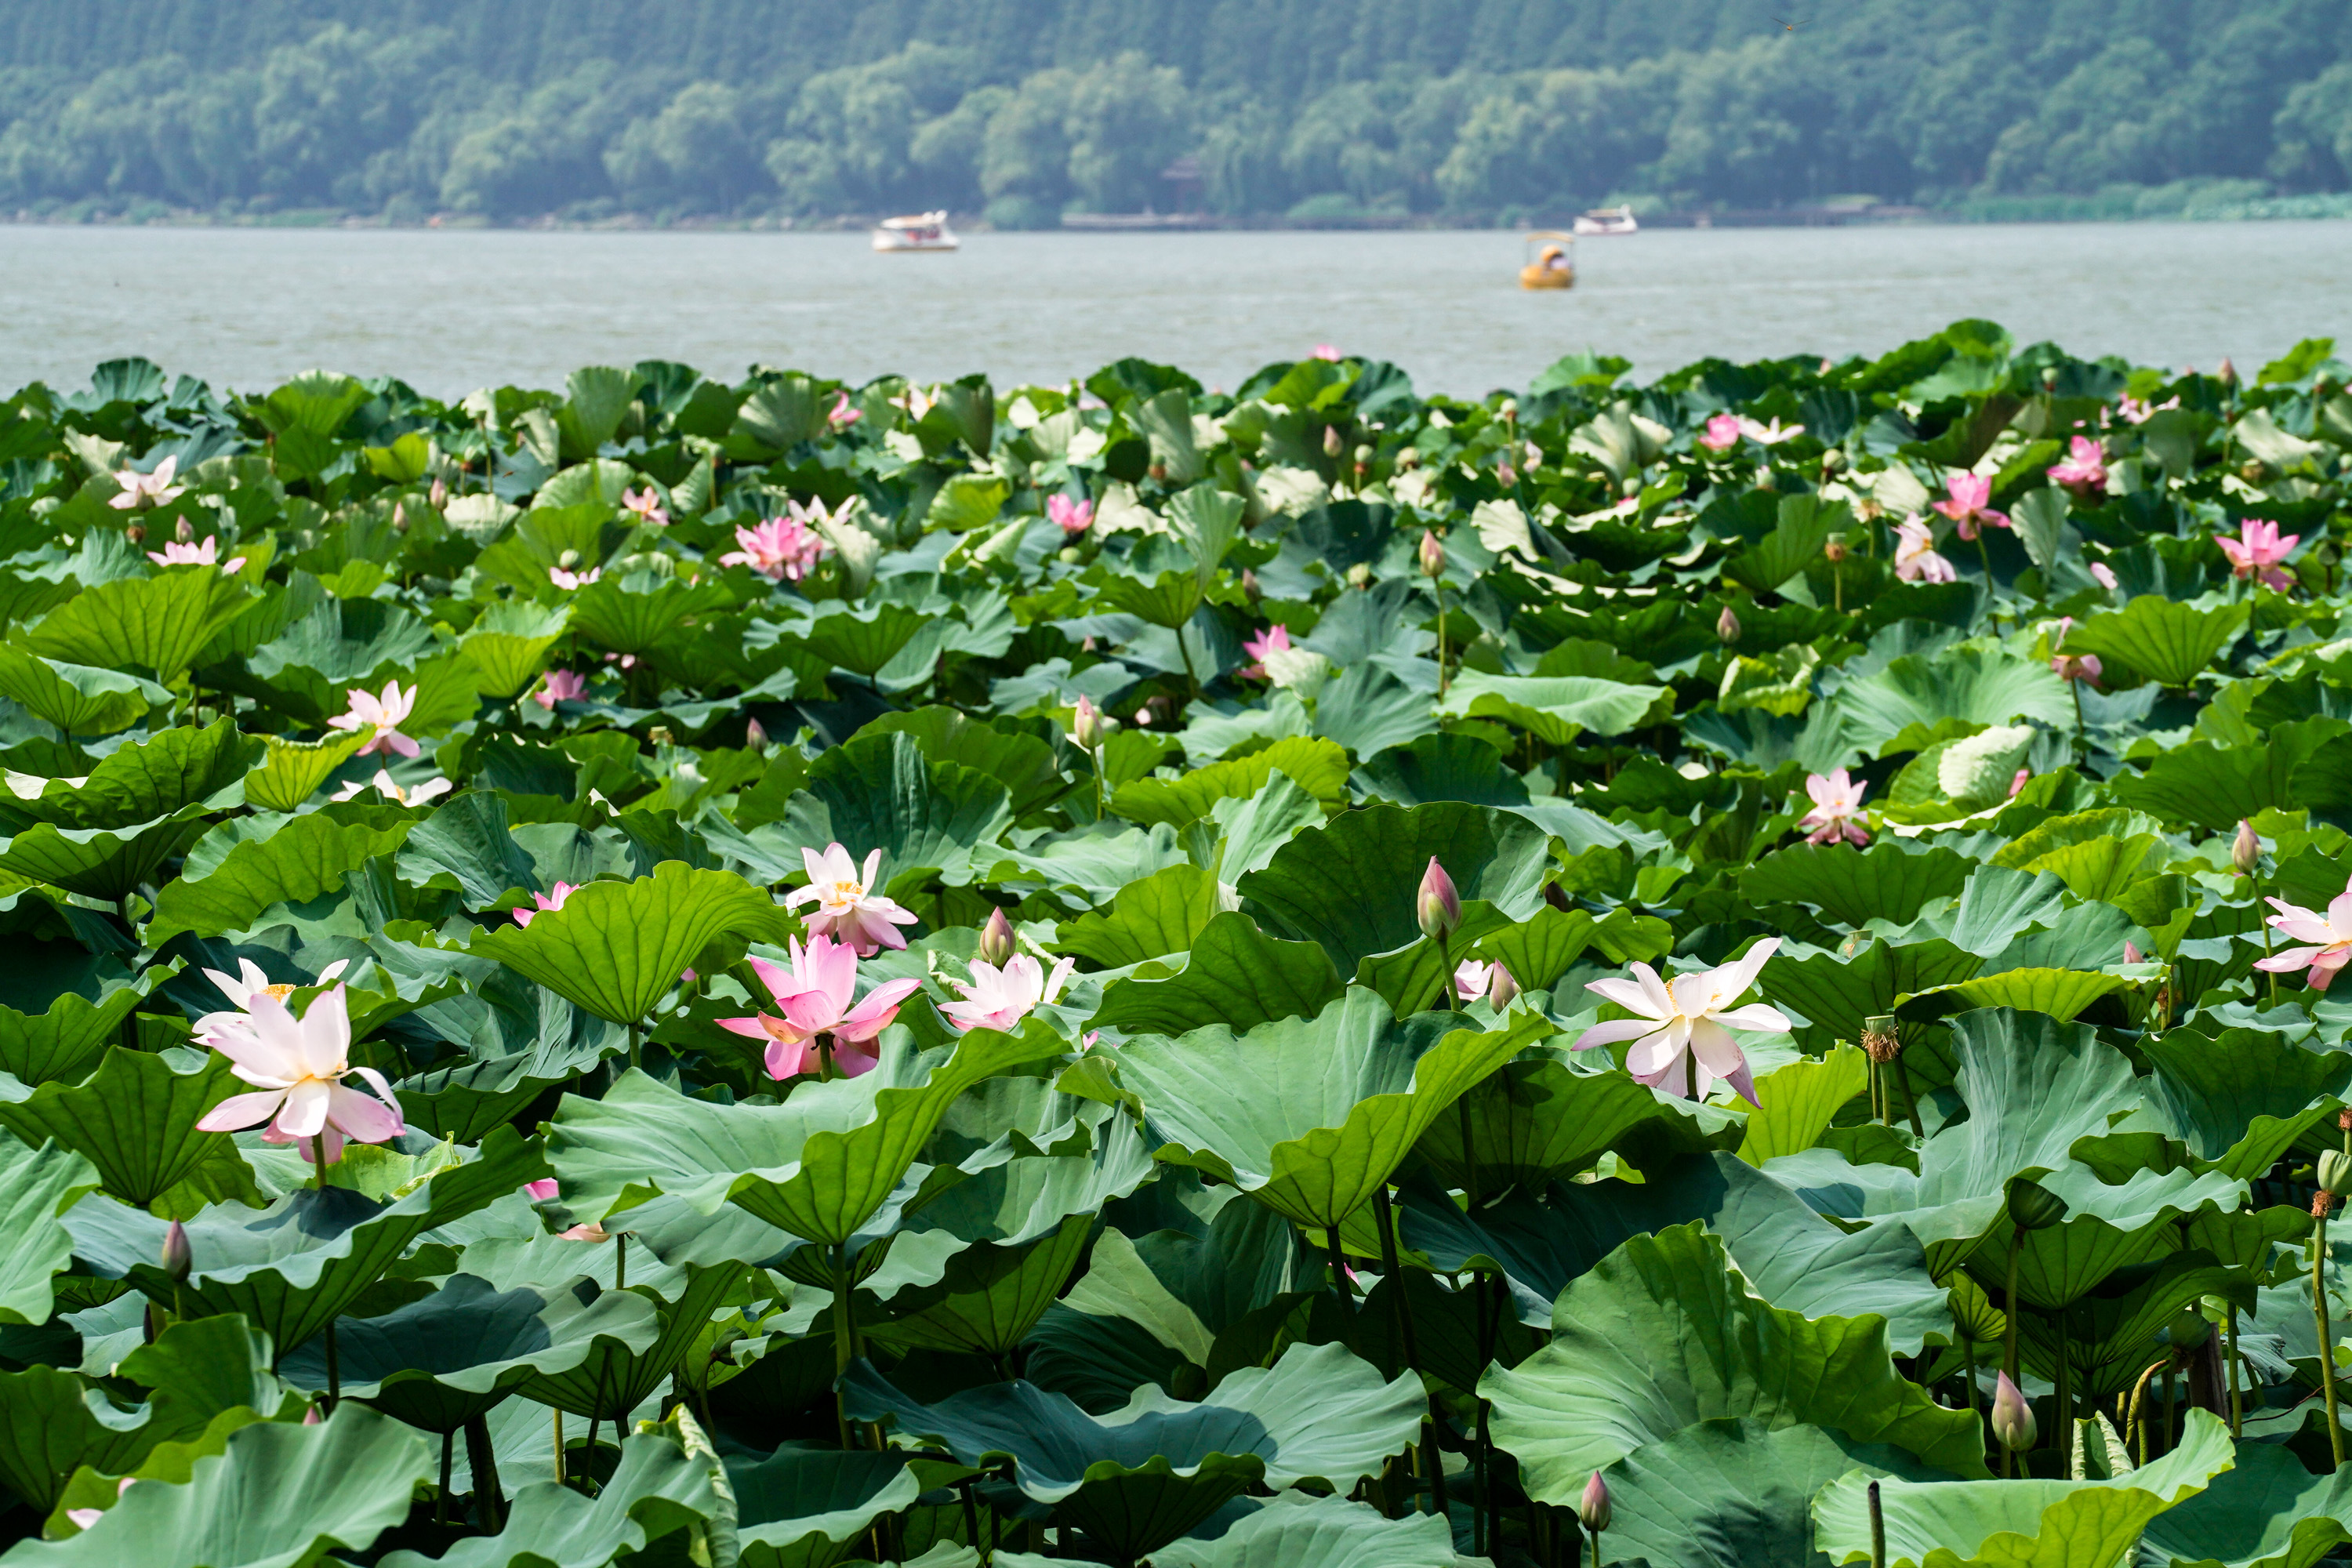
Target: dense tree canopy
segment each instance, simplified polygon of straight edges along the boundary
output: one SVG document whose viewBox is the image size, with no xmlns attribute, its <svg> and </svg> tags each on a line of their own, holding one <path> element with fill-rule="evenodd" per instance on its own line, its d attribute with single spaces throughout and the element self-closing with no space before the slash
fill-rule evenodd
<svg viewBox="0 0 2352 1568">
<path fill-rule="evenodd" d="M 2330 0 L 2082 0 L 2065 6 L 1858 1 L 1793 33 L 1772 23 L 1769 0 L 979 0 L 961 5 L 783 6 L 773 0 L 95 0 L 75 8 L 0 0 L 0 200 L 19 206 L 337 207 L 407 218 L 439 209 L 493 216 L 747 214 L 813 217 L 942 205 L 1013 224 L 1054 223 L 1065 210 L 1129 211 L 1185 199 L 1161 173 L 1179 155 L 1200 159 L 1204 205 L 1227 215 L 1433 214 L 1482 220 L 1628 197 L 1675 205 L 1772 206 L 1859 195 L 1945 205 L 1981 198 L 2227 187 L 2242 195 L 2352 187 L 2352 12 Z"/>
</svg>

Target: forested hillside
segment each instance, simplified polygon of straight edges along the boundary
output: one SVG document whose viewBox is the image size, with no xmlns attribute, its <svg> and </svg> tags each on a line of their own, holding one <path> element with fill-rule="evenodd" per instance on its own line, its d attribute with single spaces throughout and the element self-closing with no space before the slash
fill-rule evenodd
<svg viewBox="0 0 2352 1568">
<path fill-rule="evenodd" d="M 1188 200 L 1232 216 L 1423 214 L 1484 222 L 1630 197 L 1655 205 L 1767 207 L 1860 195 L 1932 205 L 2102 194 L 2112 211 L 2352 188 L 2352 9 L 2338 0 L 1839 1 L 1788 31 L 1762 0 L 862 0 L 833 6 L 730 0 L 0 0 L 0 205 L 37 213 L 190 209 L 234 215 L 331 207 L 412 221 L 439 211 L 514 219 L 719 215 L 813 218 L 942 205 L 1008 225 L 1051 225 L 1066 210 L 1128 211 Z M 1172 160 L 1198 157 L 1196 191 L 1161 178 Z"/>
</svg>

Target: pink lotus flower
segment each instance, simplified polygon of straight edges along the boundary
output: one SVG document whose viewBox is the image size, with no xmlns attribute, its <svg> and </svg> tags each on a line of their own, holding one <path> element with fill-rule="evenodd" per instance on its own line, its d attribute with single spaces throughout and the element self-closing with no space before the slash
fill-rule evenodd
<svg viewBox="0 0 2352 1568">
<path fill-rule="evenodd" d="M 203 972 L 231 1002 L 236 1011 L 207 1015 L 198 1020 L 193 1031 L 200 1036 L 210 1028 L 225 1026 L 250 1009 L 257 999 L 272 999 L 282 1002 L 300 987 L 293 983 L 270 983 L 263 971 L 249 959 L 238 958 L 238 973 L 235 977 L 209 967 Z M 312 984 L 322 986 L 331 984 L 349 966 L 350 960 L 338 960 L 322 969 Z"/>
<path fill-rule="evenodd" d="M 1001 968 L 976 958 L 969 963 L 970 982 L 949 982 L 960 994 L 961 999 L 940 1006 L 940 1013 L 959 1032 L 979 1027 L 1008 1032 L 1035 1007 L 1055 1001 L 1076 964 L 1071 957 L 1058 959 L 1049 975 L 1030 953 L 1014 953 Z"/>
<path fill-rule="evenodd" d="M 2159 405 L 2135 399 L 2126 393 L 2118 398 L 2118 413 L 2127 422 L 2135 426 L 2146 423 L 2155 413 L 2179 407 L 2179 400 L 2177 395 Z"/>
<path fill-rule="evenodd" d="M 1456 967 L 1453 979 L 1455 997 L 1465 1002 L 1486 994 L 1489 987 L 1494 968 L 1492 964 L 1475 960 L 1465 960 Z"/>
<path fill-rule="evenodd" d="M 928 391 L 909 384 L 902 394 L 887 401 L 905 411 L 910 423 L 919 423 L 936 404 L 936 388 Z"/>
<path fill-rule="evenodd" d="M 2117 578 L 2112 568 L 2102 563 L 2094 562 L 2088 564 L 2089 574 L 2103 587 L 2111 593 L 2116 591 L 2119 585 Z"/>
<path fill-rule="evenodd" d="M 809 884 L 793 892 L 785 900 L 787 910 L 813 901 L 819 907 L 804 919 L 811 937 L 824 935 L 846 944 L 858 957 L 867 957 L 883 948 L 904 949 L 907 942 L 896 927 L 917 923 L 917 916 L 870 887 L 879 868 L 881 849 L 870 851 L 861 870 L 846 848 L 835 841 L 821 854 L 803 848 L 802 852 Z"/>
<path fill-rule="evenodd" d="M 745 564 L 772 580 L 800 582 L 831 547 L 822 535 L 808 525 L 811 513 L 795 503 L 788 503 L 786 516 L 761 521 L 752 528 L 736 527 L 735 534 L 740 549 L 719 557 L 721 565 Z M 825 515 L 820 505 L 813 515 Z"/>
<path fill-rule="evenodd" d="M 2069 459 L 2047 468 L 2046 476 L 2051 482 L 2065 488 L 2084 498 L 2104 494 L 2108 478 L 2103 447 L 2097 440 L 2076 435 L 2071 437 Z"/>
<path fill-rule="evenodd" d="M 1810 774 L 1805 785 L 1814 808 L 1800 821 L 1799 827 L 1809 828 L 1808 842 L 1816 845 L 1833 844 L 1847 840 L 1856 845 L 1867 844 L 1871 835 L 1861 824 L 1863 799 L 1868 786 L 1866 782 L 1851 779 L 1846 769 L 1841 768 L 1827 775 Z"/>
<path fill-rule="evenodd" d="M 1897 524 L 1895 567 L 1898 580 L 1945 583 L 1956 581 L 1958 573 L 1950 562 L 1933 550 L 1933 534 L 1923 521 L 1914 516 Z"/>
<path fill-rule="evenodd" d="M 121 489 L 109 502 L 111 509 L 126 510 L 163 504 L 184 493 L 185 487 L 173 485 L 177 458 L 167 457 L 150 473 L 142 474 L 128 468 L 117 471 L 114 477 Z"/>
<path fill-rule="evenodd" d="M 804 946 L 796 939 L 789 940 L 790 972 L 755 956 L 748 961 L 775 1002 L 782 1016 L 764 1014 L 719 1021 L 722 1027 L 743 1037 L 768 1041 L 763 1061 L 770 1076 L 779 1080 L 823 1066 L 828 1047 L 819 1037 L 825 1037 L 847 1076 L 856 1076 L 872 1068 L 878 1054 L 853 1048 L 867 1045 L 894 1020 L 900 1004 L 920 985 L 912 978 L 885 983 L 854 1006 L 858 955 L 849 947 L 821 934 L 812 936 Z"/>
<path fill-rule="evenodd" d="M 2231 562 L 2234 576 L 2256 579 L 2274 590 L 2284 591 L 2292 585 L 2293 579 L 2278 567 L 2299 542 L 2300 534 L 2281 536 L 2276 523 L 2261 519 L 2242 519 L 2237 540 L 2217 534 L 2214 541 Z"/>
<path fill-rule="evenodd" d="M 103 1515 L 105 1510 L 94 1508 L 68 1509 L 65 1515 L 79 1530 L 86 1531 L 93 1526 Z M 118 1501 L 137 1478 L 124 1475 L 119 1481 L 117 1494 Z"/>
<path fill-rule="evenodd" d="M 1047 517 L 1068 536 L 1074 538 L 1088 531 L 1094 518 L 1094 503 L 1087 500 L 1076 500 L 1056 492 L 1046 500 Z"/>
<path fill-rule="evenodd" d="M 836 402 L 826 416 L 830 430 L 838 432 L 860 421 L 863 416 L 862 411 L 853 406 L 847 390 L 839 390 L 837 394 Z"/>
<path fill-rule="evenodd" d="M 551 894 L 532 893 L 536 908 L 530 910 L 518 908 L 511 912 L 517 926 L 527 928 L 538 913 L 554 911 L 562 909 L 572 893 L 579 890 L 579 887 L 558 879 Z"/>
<path fill-rule="evenodd" d="M 2020 794 L 2032 776 L 2031 770 L 2021 766 L 2017 771 L 2007 792 L 2007 798 L 2013 799 Z"/>
<path fill-rule="evenodd" d="M 389 680 L 380 696 L 357 688 L 347 689 L 348 710 L 328 721 L 329 728 L 354 732 L 365 726 L 375 732 L 353 755 L 364 756 L 380 752 L 413 758 L 421 753 L 418 742 L 400 732 L 397 727 L 413 712 L 418 689 L 413 685 L 404 692 L 396 679 Z"/>
<path fill-rule="evenodd" d="M 1263 661 L 1269 654 L 1289 650 L 1292 646 L 1286 626 L 1275 624 L 1264 629 L 1255 637 L 1243 641 L 1243 650 L 1255 661 L 1238 672 L 1245 678 L 1265 679 L 1268 676 Z"/>
<path fill-rule="evenodd" d="M 558 701 L 584 700 L 587 691 L 587 684 L 583 676 L 567 669 L 557 668 L 547 671 L 541 688 L 532 694 L 532 700 L 550 712 Z"/>
<path fill-rule="evenodd" d="M 559 1183 L 554 1177 L 536 1180 L 524 1184 L 523 1192 L 535 1202 L 542 1202 L 555 1199 L 559 1194 Z"/>
<path fill-rule="evenodd" d="M 1311 357 L 1321 361 L 1337 363 L 1342 358 L 1341 353 L 1336 345 L 1328 342 L 1317 344 L 1311 352 Z"/>
<path fill-rule="evenodd" d="M 1731 1005 L 1752 985 L 1780 941 L 1774 937 L 1759 942 L 1741 959 L 1717 969 L 1681 974 L 1667 984 L 1646 963 L 1633 963 L 1633 979 L 1610 978 L 1589 983 L 1586 989 L 1638 1015 L 1634 1019 L 1600 1024 L 1583 1033 L 1572 1045 L 1578 1050 L 1633 1039 L 1626 1066 L 1634 1079 L 1653 1087 L 1666 1083 L 1680 1088 L 1689 1068 L 1685 1054 L 1695 1061 L 1696 1097 L 1704 1100 L 1717 1079 L 1728 1082 L 1751 1104 L 1757 1104 L 1750 1068 L 1731 1031 L 1776 1032 L 1790 1029 L 1792 1022 L 1775 1008 L 1760 1004 L 1738 1008 Z"/>
<path fill-rule="evenodd" d="M 1709 416 L 1704 432 L 1697 438 L 1699 444 L 1718 454 L 1729 449 L 1738 444 L 1741 437 L 1741 418 L 1728 412 Z"/>
<path fill-rule="evenodd" d="M 1744 437 L 1768 447 L 1792 439 L 1805 433 L 1806 426 L 1801 424 L 1783 426 L 1776 416 L 1768 425 L 1750 418 L 1739 419 L 1739 431 Z"/>
<path fill-rule="evenodd" d="M 2291 904 L 2274 896 L 2267 900 L 2279 913 L 2267 919 L 2267 923 L 2290 941 L 2309 945 L 2290 948 L 2256 962 L 2254 967 L 2269 973 L 2286 973 L 2307 965 L 2306 984 L 2313 989 L 2326 991 L 2336 975 L 2352 958 L 2352 880 L 2348 880 L 2345 890 L 2332 900 L 2324 913 Z"/>
<path fill-rule="evenodd" d="M 2103 676 L 2103 666 L 2096 655 L 2071 656 L 2063 653 L 2063 646 L 2074 625 L 2073 617 L 2061 617 L 2054 625 L 2052 647 L 2051 668 L 2063 680 L 2072 681 L 2085 680 L 2096 686 Z"/>
<path fill-rule="evenodd" d="M 1990 478 L 1971 473 L 1954 473 L 1948 479 L 1948 500 L 1933 503 L 1933 510 L 1955 521 L 1959 537 L 1969 542 L 1977 539 L 1979 523 L 2003 528 L 2011 527 L 2008 515 L 1990 509 Z"/>
<path fill-rule="evenodd" d="M 625 489 L 622 498 L 622 505 L 627 510 L 635 514 L 638 522 L 646 526 L 667 526 L 671 519 L 654 489 L 649 485 L 641 491 Z"/>
<path fill-rule="evenodd" d="M 1417 925 L 1426 937 L 1441 940 L 1450 936 L 1461 924 L 1464 911 L 1456 885 L 1435 856 L 1431 857 L 1416 891 L 1414 910 Z"/>
<path fill-rule="evenodd" d="M 404 806 L 423 805 L 453 789 L 452 782 L 443 777 L 430 778 L 412 786 L 400 786 L 387 770 L 380 767 L 372 778 L 364 782 L 350 781 L 339 787 L 332 798 L 338 801 L 348 801 L 371 789 L 394 803 Z"/>
<path fill-rule="evenodd" d="M 349 1065 L 350 1023 L 343 988 L 340 985 L 316 998 L 299 1021 L 279 999 L 265 994 L 253 996 L 246 1015 L 213 1015 L 215 1025 L 197 1037 L 231 1059 L 233 1075 L 259 1090 L 226 1099 L 195 1124 L 201 1131 L 232 1131 L 268 1123 L 262 1141 L 276 1144 L 297 1143 L 310 1156 L 310 1140 L 323 1138 L 328 1163 L 339 1159 L 345 1139 L 375 1144 L 401 1135 L 405 1130 L 396 1098 L 380 1072 Z M 346 1086 L 342 1079 L 354 1074 L 374 1091 L 373 1097 Z"/>
<path fill-rule="evenodd" d="M 548 575 L 552 584 L 567 592 L 571 592 L 601 580 L 601 567 L 593 567 L 585 573 L 578 573 L 560 567 L 550 567 Z"/>
<path fill-rule="evenodd" d="M 176 541 L 166 542 L 162 552 L 147 552 L 150 560 L 159 567 L 184 564 L 213 565 L 216 563 L 216 539 L 208 535 L 200 544 Z M 219 567 L 226 574 L 234 574 L 242 568 L 247 558 L 238 555 Z"/>
</svg>

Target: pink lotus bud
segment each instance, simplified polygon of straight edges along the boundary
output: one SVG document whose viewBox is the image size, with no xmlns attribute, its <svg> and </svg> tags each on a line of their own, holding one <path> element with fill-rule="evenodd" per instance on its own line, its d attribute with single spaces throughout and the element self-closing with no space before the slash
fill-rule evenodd
<svg viewBox="0 0 2352 1568">
<path fill-rule="evenodd" d="M 322 1425 L 324 1421 L 324 1415 L 320 1405 L 314 1402 L 305 1413 L 302 1423 L 305 1426 Z"/>
<path fill-rule="evenodd" d="M 1609 1490 L 1600 1473 L 1595 1470 L 1579 1500 L 1578 1511 L 1580 1521 L 1589 1531 L 1599 1534 L 1606 1531 L 1612 1521 L 1612 1513 Z"/>
<path fill-rule="evenodd" d="M 1519 987 L 1504 964 L 1498 962 L 1492 966 L 1489 977 L 1487 1000 L 1497 1011 L 1506 1010 L 1519 994 Z"/>
<path fill-rule="evenodd" d="M 1419 888 L 1416 901 L 1416 918 L 1419 928 L 1426 936 L 1442 938 L 1449 935 L 1459 927 L 1462 920 L 1461 901 L 1454 884 L 1436 858 L 1432 857 Z"/>
<path fill-rule="evenodd" d="M 1990 1414 L 1990 1426 L 1996 1440 L 2011 1453 L 2021 1452 L 2034 1447 L 2038 1427 L 2031 1406 L 2004 1370 L 2000 1375 Z"/>
<path fill-rule="evenodd" d="M 168 1228 L 162 1251 L 162 1267 L 166 1275 L 175 1283 L 186 1280 L 192 1269 L 192 1248 L 187 1232 L 182 1221 L 173 1220 Z"/>
<path fill-rule="evenodd" d="M 543 1178 L 526 1184 L 524 1189 L 525 1194 L 536 1203 L 555 1199 L 559 1194 L 559 1184 L 555 1178 Z"/>
<path fill-rule="evenodd" d="M 1099 711 L 1088 698 L 1082 694 L 1075 706 L 1071 729 L 1072 737 L 1081 749 L 1091 752 L 1102 740 Z"/>
<path fill-rule="evenodd" d="M 1254 609 L 1260 604 L 1263 595 L 1262 586 L 1253 569 L 1245 567 L 1242 573 L 1241 586 L 1245 598 Z"/>
<path fill-rule="evenodd" d="M 1014 934 L 1003 909 L 994 909 L 982 931 L 978 952 L 981 961 L 1001 970 L 1013 956 L 1015 950 Z"/>
<path fill-rule="evenodd" d="M 1445 570 L 1446 560 L 1443 545 L 1432 531 L 1424 530 L 1418 548 L 1418 560 L 1420 570 L 1426 575 L 1433 579 L 1441 577 Z"/>
<path fill-rule="evenodd" d="M 1338 458 L 1343 449 L 1343 439 L 1337 426 L 1326 426 L 1323 437 L 1323 448 L 1327 457 Z"/>
<path fill-rule="evenodd" d="M 2251 874 L 2259 865 L 2261 854 L 2261 841 L 2249 821 L 2242 819 L 2232 845 L 2231 860 L 2234 868 L 2241 874 Z"/>
<path fill-rule="evenodd" d="M 2137 964 L 2145 962 L 2145 957 L 2132 942 L 2126 941 L 2124 945 L 2123 961 L 2126 964 Z"/>
<path fill-rule="evenodd" d="M 764 751 L 769 743 L 770 738 L 764 728 L 755 717 L 747 721 L 746 737 L 746 746 L 756 752 Z"/>
<path fill-rule="evenodd" d="M 432 482 L 428 493 L 428 503 L 436 510 L 443 510 L 446 504 L 448 494 L 447 486 L 443 479 L 436 478 Z"/>
<path fill-rule="evenodd" d="M 1717 629 L 1719 640 L 1727 645 L 1737 645 L 1742 634 L 1741 624 L 1730 606 L 1727 604 L 1717 624 Z"/>
<path fill-rule="evenodd" d="M 2226 355 L 2222 358 L 2215 376 L 2226 389 L 2233 387 L 2238 384 L 2238 374 L 2230 357 Z"/>
<path fill-rule="evenodd" d="M 2013 778 L 2008 792 L 2008 797 L 2013 799 L 2021 790 L 2032 775 L 2029 769 L 2021 767 Z"/>
<path fill-rule="evenodd" d="M 1500 484 L 1506 489 L 1515 488 L 1517 482 L 1517 474 L 1508 459 L 1505 458 L 1498 466 L 1497 478 Z"/>
</svg>

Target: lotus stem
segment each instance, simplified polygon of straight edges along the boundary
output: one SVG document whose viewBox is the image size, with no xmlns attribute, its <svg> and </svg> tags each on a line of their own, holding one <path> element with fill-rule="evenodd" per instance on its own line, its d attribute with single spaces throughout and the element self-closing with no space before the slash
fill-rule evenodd
<svg viewBox="0 0 2352 1568">
<path fill-rule="evenodd" d="M 2005 1300 L 2006 1314 L 2003 1372 L 2013 1384 L 2016 1381 L 2019 1366 L 2019 1331 L 2018 1269 L 2024 1231 L 2014 1227 L 2013 1232 L 2008 1258 Z M 2014 1454 L 2003 1444 L 2003 1479 L 2013 1476 L 2015 1464 Z"/>
<path fill-rule="evenodd" d="M 2243 1419 L 2240 1373 L 2237 1309 L 2231 1306 L 2227 1321 L 2228 1379 L 2232 1440 L 2242 1440 Z"/>
<path fill-rule="evenodd" d="M 1373 1203 L 1382 1251 L 1382 1261 L 1405 1364 L 1418 1376 L 1421 1373 L 1413 1323 L 1399 1256 L 1394 1213 L 1385 1183 L 1374 1191 Z M 1429 1410 L 1423 1449 L 1423 1465 L 1430 1483 L 1433 1511 L 1441 1518 L 1449 1514 L 1441 1436 L 1444 1415 L 1439 1397 L 1433 1390 L 1428 1394 Z"/>
<path fill-rule="evenodd" d="M 1926 1135 L 1916 1096 L 1913 1093 L 1908 1078 L 1907 1066 L 1899 1052 L 1895 1060 L 1897 1085 L 1906 1098 L 1908 1119 L 1916 1137 L 1924 1142 Z"/>
<path fill-rule="evenodd" d="M 2075 754 L 2078 760 L 2085 760 L 2087 756 L 2087 744 L 2081 691 L 2081 680 L 2070 679 L 2068 685 L 2072 694 L 2076 721 L 2074 746 Z"/>
<path fill-rule="evenodd" d="M 314 1170 L 313 1181 L 315 1190 L 323 1192 L 328 1184 L 326 1178 L 327 1165 L 324 1134 L 323 1131 L 312 1138 L 311 1144 Z"/>
<path fill-rule="evenodd" d="M 1345 1264 L 1339 1224 L 1333 1223 L 1326 1229 L 1331 1283 L 1341 1302 L 1343 1311 L 1352 1314 L 1354 1305 Z"/>
<path fill-rule="evenodd" d="M 1442 931 L 1435 935 L 1441 956 L 1441 982 L 1436 1010 L 1453 1011 L 1458 1008 L 1459 1001 L 1454 993 L 1454 970 L 1450 955 L 1450 943 L 1445 933 Z"/>
<path fill-rule="evenodd" d="M 833 1313 L 835 1346 L 836 1381 L 845 1373 L 856 1352 L 855 1328 L 852 1302 L 854 1287 L 844 1243 L 835 1243 L 832 1247 L 834 1287 Z M 836 1386 L 836 1411 L 841 1448 L 847 1450 L 851 1447 L 849 1421 L 845 1408 L 845 1400 Z"/>
<path fill-rule="evenodd" d="M 2272 929 L 2267 920 L 2263 918 L 2263 883 L 2257 860 L 2256 868 L 2250 873 L 2254 886 L 2254 908 L 2263 941 L 2265 961 L 2272 957 Z M 2274 1007 L 2278 1005 L 2278 981 L 2275 972 L 2267 972 L 2270 1005 Z"/>
<path fill-rule="evenodd" d="M 335 1320 L 331 1318 L 325 1328 L 325 1357 L 328 1389 L 327 1394 L 328 1412 L 331 1415 L 340 1404 L 339 1354 Z"/>
<path fill-rule="evenodd" d="M 2319 1374 L 2326 1405 L 2333 1465 L 2339 1470 L 2345 1462 L 2344 1439 L 2338 1415 L 2338 1398 L 2324 1282 L 2324 1266 L 2327 1255 L 2326 1215 L 2329 1195 L 2323 1190 L 2314 1203 L 2315 1228 L 2311 1279 L 2319 1362 Z"/>
<path fill-rule="evenodd" d="M 447 1504 L 453 1484 L 456 1428 L 444 1431 L 441 1450 L 438 1485 L 435 1504 L 434 1521 L 437 1527 L 448 1525 Z"/>
<path fill-rule="evenodd" d="M 1874 1479 L 1868 1483 L 1867 1495 L 1871 1541 L 1871 1568 L 1886 1568 L 1887 1557 L 1880 1481 Z"/>
<path fill-rule="evenodd" d="M 614 1234 L 615 1251 L 615 1290 L 625 1289 L 626 1286 L 626 1254 L 627 1232 L 618 1232 Z"/>
<path fill-rule="evenodd" d="M 2164 1369 L 2163 1384 L 2163 1422 L 2162 1445 L 2165 1452 L 2169 1452 L 2175 1445 L 2176 1368 L 2171 1362 L 2168 1362 Z"/>
<path fill-rule="evenodd" d="M 564 1435 L 564 1412 L 560 1407 L 553 1409 L 552 1421 L 555 1483 L 560 1487 L 566 1485 L 566 1453 Z"/>
<path fill-rule="evenodd" d="M 464 1426 L 478 1521 L 486 1534 L 497 1534 L 502 1527 L 503 1506 L 495 1452 L 485 1414 L 470 1418 Z M 562 1480 L 561 1449 L 559 1445 L 557 1477 L 559 1485 Z M 562 1412 L 556 1412 L 557 1429 L 560 1435 Z"/>
<path fill-rule="evenodd" d="M 1439 693 L 1442 700 L 1446 694 L 1449 684 L 1447 663 L 1447 612 L 1441 581 L 1433 581 L 1433 584 L 1437 605 L 1437 658 L 1440 679 Z"/>
<path fill-rule="evenodd" d="M 2151 1363 L 2140 1375 L 2135 1384 L 2126 1406 L 2126 1431 L 2127 1436 L 2136 1423 L 2138 1427 L 2138 1465 L 2145 1466 L 2149 1459 L 2147 1421 L 2144 1410 L 2146 1386 L 2153 1374 L 2166 1365 L 2169 1359 L 2168 1352 L 2167 1357 Z"/>
<path fill-rule="evenodd" d="M 636 1068 L 641 1068 L 643 1027 L 641 1021 L 633 1020 L 628 1026 L 627 1033 L 629 1067 Z"/>
</svg>

